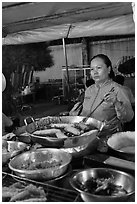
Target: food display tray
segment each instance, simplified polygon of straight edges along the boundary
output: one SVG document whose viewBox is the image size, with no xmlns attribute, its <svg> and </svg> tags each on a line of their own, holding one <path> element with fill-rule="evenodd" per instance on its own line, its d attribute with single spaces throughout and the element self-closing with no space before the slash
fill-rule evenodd
<svg viewBox="0 0 137 204">
<path fill-rule="evenodd" d="M 58 182 L 57 181 L 54 185 L 53 183 L 51 184 L 47 182 L 40 182 L 23 178 L 21 178 L 11 173 L 2 172 L 2 186 L 4 187 L 8 187 L 13 184 L 17 182 L 19 182 L 27 184 L 31 184 L 38 186 L 36 187 L 42 186 L 46 194 L 47 202 L 81 202 L 81 199 L 80 194 L 71 188 L 68 181 L 68 177 L 66 175 L 66 180 L 65 180 Z M 65 188 L 62 186 L 65 185 Z"/>
</svg>

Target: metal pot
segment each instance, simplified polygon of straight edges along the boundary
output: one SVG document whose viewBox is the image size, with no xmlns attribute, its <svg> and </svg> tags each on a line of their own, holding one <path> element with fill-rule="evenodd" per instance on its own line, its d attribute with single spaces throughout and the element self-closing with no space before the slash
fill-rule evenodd
<svg viewBox="0 0 137 204">
<path fill-rule="evenodd" d="M 81 198 L 86 202 L 113 202 L 128 201 L 129 198 L 134 195 L 135 191 L 135 178 L 129 174 L 121 171 L 111 169 L 103 168 L 89 168 L 91 169 L 82 170 L 76 173 L 70 178 L 70 182 L 71 186 L 81 194 Z M 101 178 L 110 178 L 113 176 L 115 185 L 122 186 L 127 192 L 127 194 L 121 195 L 112 196 L 104 195 L 97 195 L 90 193 L 87 192 L 82 189 L 82 186 L 86 184 L 86 182 L 92 179 L 93 177 L 94 179 Z"/>
<path fill-rule="evenodd" d="M 109 149 L 110 152 L 114 155 L 119 157 L 123 159 L 132 160 L 130 161 L 135 161 L 135 132 L 128 131 L 126 132 L 121 132 L 113 134 L 108 140 L 107 142 Z"/>
<path fill-rule="evenodd" d="M 33 151 L 28 151 L 17 156 L 12 159 L 9 164 L 9 168 L 12 170 L 15 175 L 26 178 L 34 180 L 38 180 L 41 181 L 53 179 L 58 177 L 65 173 L 72 158 L 70 154 L 63 151 L 63 150 L 48 148 L 42 148 L 44 149 L 40 149 Z M 49 167 L 48 168 L 44 166 L 43 167 L 41 166 L 45 163 L 43 162 L 53 162 L 51 161 L 56 161 L 56 164 Z M 40 167 L 39 167 L 35 165 L 39 163 L 40 165 Z M 30 165 L 32 166 L 31 170 L 29 170 Z M 57 165 L 59 162 L 61 164 Z M 33 169 L 34 166 L 34 171 Z"/>
<path fill-rule="evenodd" d="M 69 148 L 76 147 L 91 143 L 96 137 L 96 136 L 98 132 L 102 126 L 103 123 L 93 118 L 88 118 L 88 119 L 85 124 L 89 124 L 96 128 L 95 129 L 92 134 L 83 136 L 79 135 L 80 136 L 76 136 L 65 138 L 55 138 L 43 137 L 35 135 L 32 132 L 30 135 L 32 142 L 36 143 L 40 143 L 42 145 L 46 147 L 50 147 L 65 148 Z M 59 117 L 49 117 L 41 118 L 37 123 L 44 125 L 56 123 L 64 123 L 71 124 L 78 123 L 82 121 L 84 117 L 80 116 L 63 116 Z"/>
</svg>

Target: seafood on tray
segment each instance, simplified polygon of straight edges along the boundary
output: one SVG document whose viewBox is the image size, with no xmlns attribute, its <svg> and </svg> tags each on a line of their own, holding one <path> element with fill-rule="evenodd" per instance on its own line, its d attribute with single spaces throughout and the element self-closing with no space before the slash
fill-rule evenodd
<svg viewBox="0 0 137 204">
<path fill-rule="evenodd" d="M 88 144 L 94 140 L 95 139 L 98 132 L 102 126 L 103 124 L 102 122 L 97 120 L 93 118 L 89 118 L 86 122 L 82 122 L 84 117 L 80 116 L 60 116 L 62 117 L 56 116 L 46 116 L 48 117 L 39 118 L 35 119 L 32 123 L 26 124 L 26 128 L 25 130 L 28 134 L 25 138 L 23 134 L 22 136 L 22 132 L 23 130 L 18 129 L 16 133 L 19 140 L 20 141 L 25 142 L 27 139 L 27 143 L 29 141 L 33 143 L 38 143 L 46 147 L 66 148 L 70 148 Z"/>
<path fill-rule="evenodd" d="M 32 184 L 28 184 L 28 185 L 24 183 L 18 182 L 17 182 L 7 187 L 6 186 L 2 188 L 2 201 L 5 202 L 37 202 L 46 202 L 47 200 L 46 194 L 43 188 L 43 187 L 40 186 L 38 187 Z"/>
<path fill-rule="evenodd" d="M 41 125 L 36 125 L 38 126 L 37 130 L 33 132 L 33 135 L 42 136 L 44 136 L 56 138 L 66 138 L 70 137 L 79 136 L 81 135 L 84 136 L 84 134 L 90 134 L 90 130 L 91 131 L 98 128 L 95 127 L 87 124 L 79 123 L 68 124 L 66 123 L 51 123 L 51 124 L 40 126 Z"/>
<path fill-rule="evenodd" d="M 39 158 L 39 160 L 35 158 L 34 154 L 30 154 L 30 157 L 27 161 L 27 159 L 22 163 L 19 164 L 18 167 L 21 171 L 21 169 L 30 170 L 44 169 L 51 168 L 55 168 L 59 167 L 60 168 L 62 164 L 63 166 L 63 160 L 61 159 L 59 160 L 53 157 L 55 156 L 50 152 L 47 151 L 46 157 L 46 161 L 45 159 L 44 161 L 42 157 L 46 156 L 40 152 L 41 153 L 37 153 L 37 158 Z"/>
<path fill-rule="evenodd" d="M 91 178 L 90 180 L 86 181 L 84 185 L 82 184 L 81 184 L 80 188 L 86 192 L 91 193 L 97 195 L 111 196 L 115 196 L 126 195 L 127 193 L 127 191 L 122 187 L 123 186 L 117 185 L 114 183 L 114 179 L 112 178 Z"/>
</svg>

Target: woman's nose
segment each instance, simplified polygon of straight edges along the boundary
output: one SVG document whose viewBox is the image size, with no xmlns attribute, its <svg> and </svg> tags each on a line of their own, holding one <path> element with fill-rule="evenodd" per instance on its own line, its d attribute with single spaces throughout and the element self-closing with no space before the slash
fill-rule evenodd
<svg viewBox="0 0 137 204">
<path fill-rule="evenodd" d="M 93 71 L 94 74 L 97 74 L 98 73 L 98 69 L 96 67 Z"/>
</svg>

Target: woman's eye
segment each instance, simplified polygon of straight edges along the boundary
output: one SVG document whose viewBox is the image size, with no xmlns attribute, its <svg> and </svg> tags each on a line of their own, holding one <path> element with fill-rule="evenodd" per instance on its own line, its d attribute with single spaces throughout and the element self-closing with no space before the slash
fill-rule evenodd
<svg viewBox="0 0 137 204">
<path fill-rule="evenodd" d="M 99 66 L 96 68 L 100 69 L 103 68 Z"/>
</svg>

